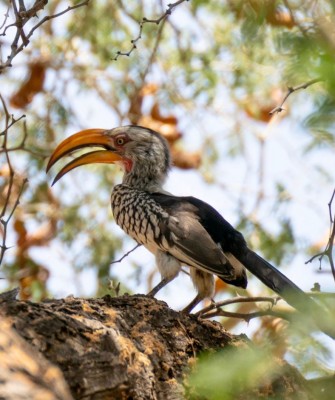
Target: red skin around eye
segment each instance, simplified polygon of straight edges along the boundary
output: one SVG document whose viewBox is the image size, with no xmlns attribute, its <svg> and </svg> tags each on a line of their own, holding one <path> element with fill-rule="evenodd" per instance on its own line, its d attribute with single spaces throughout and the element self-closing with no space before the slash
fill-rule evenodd
<svg viewBox="0 0 335 400">
<path fill-rule="evenodd" d="M 121 150 L 122 150 L 125 144 L 130 141 L 127 137 L 123 135 L 119 135 L 113 139 L 113 144 L 116 149 Z M 125 169 L 128 173 L 132 170 L 133 164 L 132 160 L 131 160 L 127 158 L 123 158 L 122 163 Z M 120 145 L 117 143 L 120 138 L 124 139 L 123 140 L 123 144 L 121 145 Z"/>
</svg>

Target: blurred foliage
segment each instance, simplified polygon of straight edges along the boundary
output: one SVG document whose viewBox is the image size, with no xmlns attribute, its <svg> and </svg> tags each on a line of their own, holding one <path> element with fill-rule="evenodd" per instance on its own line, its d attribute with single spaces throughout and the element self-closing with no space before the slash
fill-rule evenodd
<svg viewBox="0 0 335 400">
<path fill-rule="evenodd" d="M 261 346 L 226 348 L 215 353 L 206 353 L 201 356 L 193 368 L 191 374 L 186 381 L 189 391 L 187 398 L 197 400 L 228 400 L 261 399 L 319 399 L 330 400 L 333 396 L 334 381 L 331 372 L 324 378 L 326 382 L 321 382 L 319 389 L 317 380 L 310 380 L 306 391 L 299 390 L 299 386 L 305 387 L 306 383 L 301 380 L 301 375 L 290 367 L 285 361 L 273 355 L 273 344 L 263 341 Z M 319 347 L 312 347 L 310 339 L 308 348 L 297 344 L 299 351 L 307 350 L 306 359 L 308 351 Z M 276 389 L 276 395 L 272 389 Z"/>
<path fill-rule="evenodd" d="M 252 237 L 250 244 L 253 248 L 262 252 L 265 258 L 273 260 L 275 264 L 279 264 L 282 262 L 289 262 L 295 249 L 296 249 L 291 225 L 289 220 L 279 221 L 280 225 L 279 231 L 273 233 L 265 228 L 262 224 L 253 221 L 249 219 L 243 219 L 240 223 L 237 229 Z"/>
<path fill-rule="evenodd" d="M 268 392 L 268 384 L 276 378 L 277 374 L 283 372 L 278 363 L 278 360 L 274 359 L 269 349 L 264 348 L 252 349 L 248 348 L 240 349 L 226 349 L 215 354 L 205 354 L 200 358 L 190 379 L 189 384 L 191 391 L 191 398 L 197 399 L 202 398 L 208 400 L 223 400 L 252 398 L 271 398 L 271 393 Z"/>
<path fill-rule="evenodd" d="M 324 207 L 319 198 L 321 190 L 331 193 L 334 180 L 334 167 L 319 163 L 334 151 L 334 117 L 335 89 L 334 58 L 335 40 L 334 3 L 329 0 L 224 0 L 213 2 L 194 0 L 180 4 L 168 18 L 156 23 L 143 23 L 141 36 L 130 56 L 121 56 L 114 60 L 118 51 L 129 52 L 140 31 L 139 23 L 143 18 L 156 19 L 165 14 L 167 2 L 151 1 L 97 0 L 64 13 L 56 18 L 44 19 L 81 3 L 55 0 L 30 13 L 22 31 L 16 29 L 14 4 L 0 0 L 1 93 L 4 101 L 0 109 L 1 154 L 0 177 L 0 206 L 4 205 L 3 221 L 11 215 L 10 225 L 0 225 L 6 248 L 2 264 L 2 274 L 12 286 L 20 284 L 25 298 L 39 299 L 48 296 L 48 279 L 59 267 L 74 268 L 76 277 L 85 269 L 94 269 L 98 294 L 106 292 L 108 278 L 119 279 L 118 268 L 110 268 L 110 262 L 124 253 L 125 236 L 116 230 L 108 210 L 111 187 L 121 178 L 118 170 L 101 167 L 88 167 L 70 174 L 52 189 L 44 171 L 47 158 L 60 140 L 81 128 L 108 127 L 131 123 L 147 126 L 160 132 L 170 143 L 174 164 L 177 168 L 198 170 L 205 180 L 221 189 L 225 212 L 236 216 L 234 223 L 244 234 L 252 247 L 280 266 L 289 263 L 304 243 L 304 250 L 322 251 L 325 243 L 322 237 L 316 244 L 301 236 L 296 220 L 297 208 L 303 208 L 300 194 L 294 193 L 297 188 L 304 193 L 306 207 L 313 208 L 318 202 L 317 215 L 321 219 L 320 209 Z M 284 131 L 289 131 L 295 139 L 300 138 L 299 147 L 287 150 L 288 157 L 278 163 L 288 163 L 286 176 L 272 178 L 277 158 L 270 151 L 273 135 L 270 128 L 277 123 L 283 131 L 282 143 L 287 141 Z M 312 79 L 320 81 L 302 91 L 292 93 L 284 105 L 285 112 L 271 118 L 268 112 L 280 104 L 290 86 L 300 85 Z M 135 268 L 122 283 L 130 292 L 152 281 Z M 12 43 L 19 31 L 19 46 L 29 30 L 44 20 L 9 66 L 5 63 L 13 50 Z M 274 333 L 278 327 L 271 318 L 259 331 Z M 18 193 L 25 177 L 29 180 L 17 206 Z M 216 289 L 223 296 L 234 289 L 222 285 Z M 283 340 L 282 355 L 292 346 Z M 299 175 L 294 168 L 296 160 L 301 160 Z M 21 1 L 28 8 L 38 3 Z M 60 289 L 67 293 L 66 285 Z M 136 265 L 144 264 L 138 259 Z"/>
</svg>

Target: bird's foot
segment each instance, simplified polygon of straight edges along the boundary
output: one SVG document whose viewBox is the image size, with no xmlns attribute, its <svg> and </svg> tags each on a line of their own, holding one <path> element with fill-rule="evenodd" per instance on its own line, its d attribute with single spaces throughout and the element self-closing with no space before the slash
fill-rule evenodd
<svg viewBox="0 0 335 400">
<path fill-rule="evenodd" d="M 196 313 L 196 316 L 200 318 L 206 313 L 209 311 L 214 310 L 217 308 L 217 304 L 213 298 L 210 299 L 210 304 L 206 306 L 202 309 Z"/>
<path fill-rule="evenodd" d="M 217 308 L 217 304 L 215 300 L 212 298 L 210 300 L 210 305 L 207 307 L 211 307 L 209 308 L 213 309 Z"/>
</svg>

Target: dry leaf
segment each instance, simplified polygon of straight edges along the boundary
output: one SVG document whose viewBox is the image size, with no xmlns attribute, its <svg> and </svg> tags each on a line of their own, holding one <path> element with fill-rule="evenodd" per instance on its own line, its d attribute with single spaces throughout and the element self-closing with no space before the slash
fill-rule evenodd
<svg viewBox="0 0 335 400">
<path fill-rule="evenodd" d="M 177 125 L 178 121 L 177 118 L 172 115 L 170 115 L 166 117 L 162 116 L 161 112 L 160 111 L 159 106 L 157 102 L 155 102 L 151 110 L 151 117 L 155 120 L 159 121 L 165 124 Z"/>
<path fill-rule="evenodd" d="M 30 74 L 27 80 L 23 83 L 18 92 L 13 95 L 10 100 L 11 106 L 18 108 L 24 108 L 31 103 L 35 95 L 43 90 L 46 72 L 46 64 L 38 62 L 30 65 Z"/>
<path fill-rule="evenodd" d="M 229 3 L 231 9 L 235 14 L 237 18 L 249 18 L 252 10 L 255 18 L 259 15 L 263 15 L 266 21 L 273 26 L 283 26 L 289 29 L 293 28 L 295 26 L 295 22 L 290 12 L 282 7 L 278 7 L 275 0 L 244 0 L 238 1 L 234 0 L 230 0 Z"/>
<path fill-rule="evenodd" d="M 201 157 L 200 152 L 188 152 L 172 147 L 171 150 L 173 165 L 178 167 L 182 169 L 198 169 L 201 163 Z"/>
<path fill-rule="evenodd" d="M 157 93 L 159 87 L 157 84 L 153 83 L 147 83 L 141 88 L 140 93 L 142 97 L 155 94 L 156 93 Z"/>
</svg>

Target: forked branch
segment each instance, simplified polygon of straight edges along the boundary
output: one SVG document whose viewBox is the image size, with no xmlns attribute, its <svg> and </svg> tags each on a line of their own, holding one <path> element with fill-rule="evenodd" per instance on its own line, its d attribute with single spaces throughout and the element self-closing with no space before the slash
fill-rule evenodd
<svg viewBox="0 0 335 400">
<path fill-rule="evenodd" d="M 6 36 L 8 29 L 13 28 L 16 30 L 10 46 L 10 51 L 5 60 L 0 60 L 0 74 L 7 68 L 11 67 L 13 59 L 26 47 L 27 47 L 34 32 L 44 23 L 60 16 L 74 9 L 88 5 L 90 0 L 86 0 L 73 6 L 69 6 L 63 10 L 57 13 L 43 17 L 26 33 L 25 30 L 27 23 L 37 16 L 39 11 L 43 10 L 49 0 L 36 0 L 31 7 L 27 10 L 23 0 L 11 0 L 12 11 L 15 19 L 13 23 L 7 24 L 10 13 L 10 7 L 8 6 L 5 16 L 0 28 L 1 29 L 0 36 Z M 2 45 L 0 41 L 0 52 Z"/>
<path fill-rule="evenodd" d="M 318 258 L 321 264 L 322 260 L 325 256 L 328 258 L 333 276 L 333 277 L 335 281 L 335 266 L 333 256 L 333 252 L 335 237 L 335 211 L 332 209 L 335 196 L 335 188 L 328 204 L 329 217 L 330 223 L 330 233 L 328 242 L 324 251 L 315 255 L 305 262 L 305 264 L 310 263 L 316 258 Z"/>
<path fill-rule="evenodd" d="M 276 316 L 282 318 L 287 319 L 287 315 L 281 312 L 275 311 L 271 308 L 278 303 L 277 302 L 282 299 L 278 296 L 257 296 L 253 297 L 237 297 L 225 300 L 218 302 L 212 302 L 209 306 L 204 308 L 195 314 L 197 316 L 203 318 L 212 318 L 218 316 L 223 316 L 231 318 L 238 318 L 248 322 L 252 319 L 257 317 L 266 316 Z M 223 310 L 222 307 L 229 305 L 241 303 L 256 303 L 258 302 L 264 302 L 269 303 L 269 308 L 266 310 L 260 310 L 255 312 L 247 313 L 234 312 Z"/>
<path fill-rule="evenodd" d="M 130 56 L 133 51 L 137 48 L 137 43 L 142 37 L 143 28 L 145 24 L 149 23 L 158 25 L 163 21 L 164 21 L 171 15 L 173 10 L 178 6 L 184 2 L 190 0 L 179 0 L 174 3 L 172 3 L 168 4 L 166 9 L 164 13 L 157 18 L 155 19 L 149 19 L 145 17 L 143 17 L 141 21 L 139 23 L 139 29 L 137 37 L 134 38 L 130 41 L 132 46 L 129 50 L 125 52 L 121 51 L 117 51 L 115 56 L 113 60 L 115 61 L 121 56 Z"/>
<path fill-rule="evenodd" d="M 17 194 L 15 196 L 13 193 L 15 172 L 12 166 L 8 151 L 7 143 L 8 135 L 9 128 L 26 116 L 24 115 L 16 119 L 15 119 L 13 115 L 10 115 L 5 102 L 2 96 L 0 94 L 0 101 L 1 101 L 5 117 L 5 127 L 3 131 L 0 135 L 3 140 L 1 147 L 0 154 L 3 153 L 5 156 L 6 162 L 8 166 L 8 183 L 5 196 L 4 203 L 2 209 L 0 213 L 0 223 L 2 227 L 2 240 L 0 246 L 0 266 L 2 262 L 5 252 L 9 248 L 6 243 L 7 238 L 8 226 L 11 219 L 16 209 L 19 204 L 20 198 L 23 191 L 24 187 L 27 182 L 27 178 L 23 180 Z M 11 209 L 9 210 L 10 205 L 11 205 Z"/>
<path fill-rule="evenodd" d="M 288 87 L 288 90 L 281 103 L 269 112 L 270 115 L 274 115 L 275 113 L 279 113 L 283 111 L 284 110 L 283 106 L 286 101 L 291 94 L 299 90 L 305 89 L 314 84 L 321 81 L 320 77 L 315 79 L 313 79 L 307 82 L 294 87 Z"/>
<path fill-rule="evenodd" d="M 115 260 L 111 262 L 111 265 L 117 263 L 122 262 L 124 258 L 125 258 L 139 247 L 141 246 L 141 244 L 137 244 L 136 246 L 127 252 L 119 259 Z"/>
</svg>

